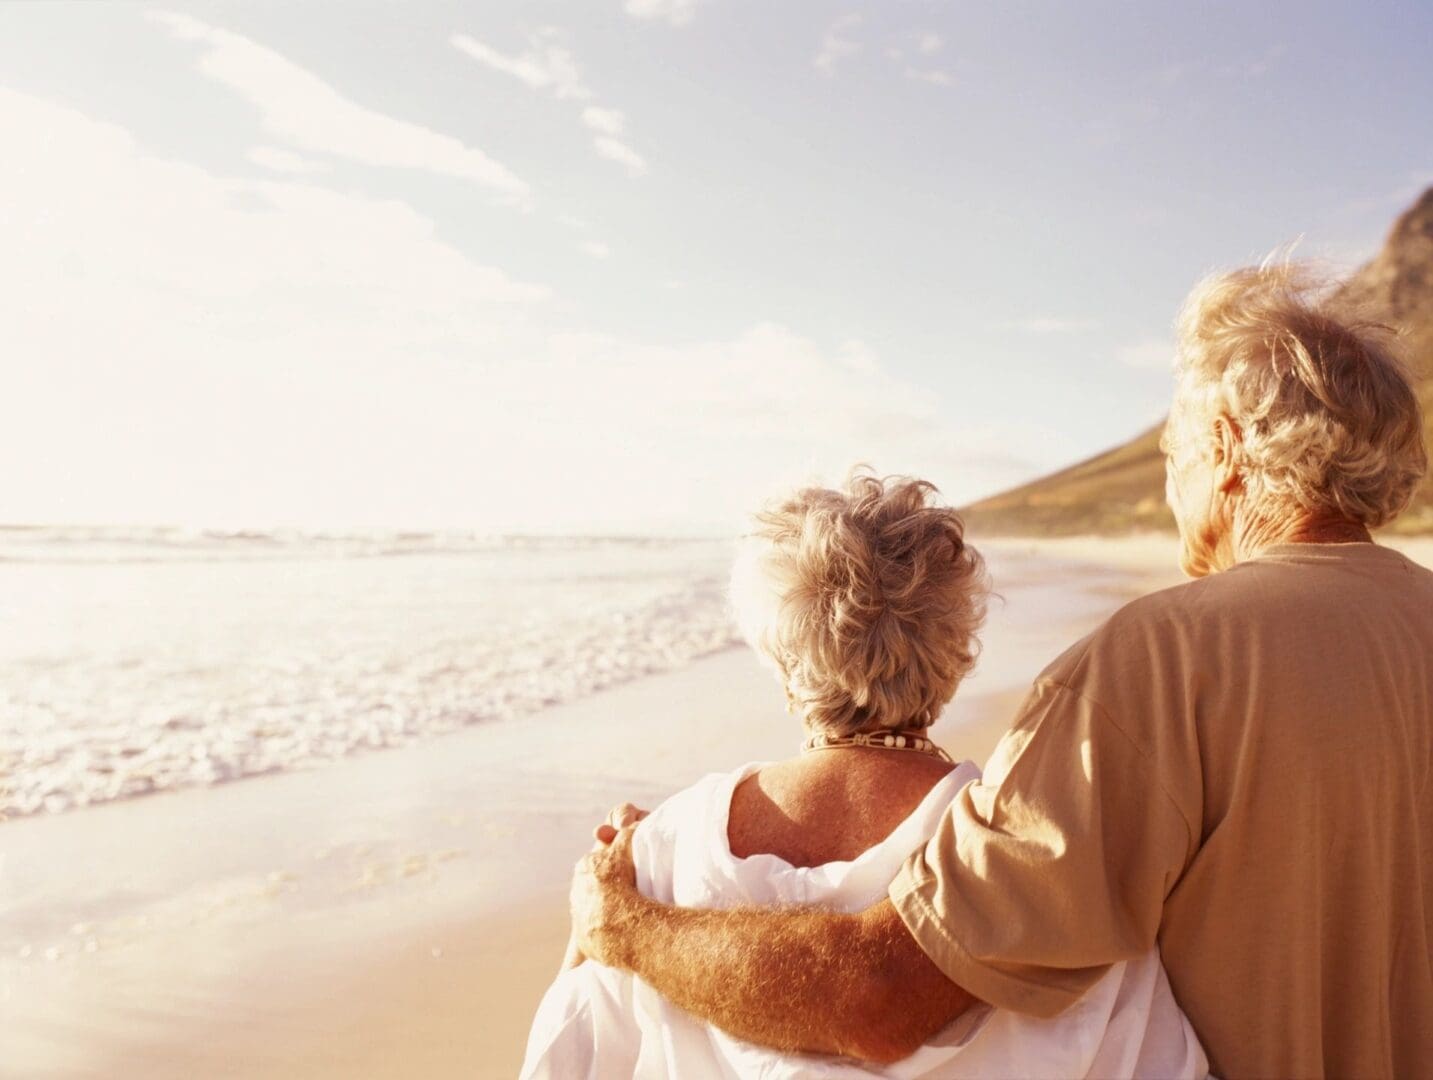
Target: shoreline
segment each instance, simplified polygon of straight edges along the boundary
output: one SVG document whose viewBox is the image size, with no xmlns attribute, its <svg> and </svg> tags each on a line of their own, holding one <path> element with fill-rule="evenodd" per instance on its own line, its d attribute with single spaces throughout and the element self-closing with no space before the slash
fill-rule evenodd
<svg viewBox="0 0 1433 1080">
<path fill-rule="evenodd" d="M 583 665 L 591 677 L 585 685 L 569 687 L 560 694 L 539 694 L 522 707 L 461 727 L 438 726 L 424 732 L 421 724 L 401 724 L 390 731 L 384 725 L 366 721 L 362 730 L 350 737 L 347 751 L 287 762 L 269 761 L 250 767 L 213 766 L 215 749 L 200 742 L 193 749 L 195 777 L 186 776 L 189 766 L 174 766 L 175 777 L 163 779 L 163 768 L 149 760 L 148 745 L 125 746 L 126 763 L 112 771 L 118 776 L 130 768 L 138 781 L 116 794 L 78 798 L 74 794 L 41 786 L 45 796 L 19 799 L 22 788 L 35 786 L 36 765 L 29 766 L 23 778 L 0 784 L 0 823 L 81 813 L 114 803 L 126 803 L 193 790 L 213 790 L 272 777 L 337 767 L 378 754 L 404 751 L 459 734 L 471 727 L 526 721 L 635 682 L 675 672 L 722 652 L 745 647 L 734 632 L 707 627 L 713 604 L 700 609 L 701 633 L 680 635 L 683 655 L 667 658 L 665 667 L 648 658 Z M 1101 575 L 1117 564 L 1122 578 L 1116 593 L 1127 596 L 1130 584 L 1124 579 L 1131 571 L 1158 581 L 1175 562 L 1176 550 L 1163 535 L 1150 533 L 1107 542 L 1095 537 L 1040 539 L 994 539 L 980 546 L 992 563 L 1017 559 L 1026 577 L 1036 564 L 1052 575 L 1071 567 Z M 1098 583 L 1084 583 L 1088 592 L 1102 592 Z M 176 726 L 188 730 L 194 722 L 186 718 Z M 636 628 L 625 625 L 620 631 L 630 636 Z M 6 814 L 6 797 L 13 803 Z"/>
<path fill-rule="evenodd" d="M 1110 538 L 1096 536 L 993 538 L 980 545 L 991 563 L 1019 560 L 1024 571 L 1039 565 L 1051 579 L 1068 570 L 1108 577 L 1112 567 L 1118 570 L 1115 581 L 1087 581 L 1082 586 L 1089 594 L 1124 600 L 1140 591 L 1148 591 L 1184 580 L 1177 570 L 1178 540 L 1173 534 L 1150 532 Z M 392 737 L 384 734 L 369 744 L 360 739 L 347 753 L 229 775 L 217 780 L 188 781 L 171 786 L 159 786 L 84 803 L 61 798 L 62 809 L 47 811 L 39 806 L 6 816 L 3 807 L 7 789 L 13 797 L 18 785 L 0 783 L 0 824 L 33 818 L 83 813 L 114 802 L 130 802 L 192 790 L 212 790 L 274 776 L 339 767 L 375 754 L 402 752 L 463 733 L 467 726 Z M 741 641 L 731 637 L 719 645 L 713 638 L 667 668 L 628 663 L 623 671 L 603 669 L 591 684 L 542 705 L 485 720 L 469 727 L 527 721 L 635 682 L 675 672 L 731 649 L 743 648 Z M 1376 542 L 1401 551 L 1424 565 L 1433 565 L 1433 537 L 1377 536 Z M 197 755 L 201 765 L 209 761 L 206 755 Z M 1003 672 L 996 672 L 996 679 L 1009 677 Z"/>
<path fill-rule="evenodd" d="M 737 647 L 519 719 L 481 724 L 404 748 L 356 756 L 328 766 L 14 820 L 0 827 L 7 841 L 0 869 L 0 1037 L 9 1067 L 30 1078 L 100 1076 L 511 1076 L 518 1067 L 533 1009 L 556 969 L 566 937 L 565 893 L 571 865 L 590 845 L 590 830 L 617 801 L 649 806 L 706 773 L 793 755 L 801 737 L 774 678 L 749 650 Z M 1034 553 L 988 544 L 986 552 L 1004 602 L 992 608 L 981 665 L 932 731 L 954 757 L 984 764 L 1035 672 L 1127 598 L 1163 582 L 1139 565 L 1084 564 L 1066 547 Z"/>
</svg>

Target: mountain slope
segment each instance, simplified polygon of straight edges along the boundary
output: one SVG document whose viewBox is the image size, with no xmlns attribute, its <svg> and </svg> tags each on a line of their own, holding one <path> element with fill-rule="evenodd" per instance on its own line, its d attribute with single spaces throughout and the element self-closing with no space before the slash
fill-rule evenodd
<svg viewBox="0 0 1433 1080">
<path fill-rule="evenodd" d="M 1064 535 L 1086 533 L 1118 533 L 1144 529 L 1173 529 L 1174 522 L 1164 503 L 1164 463 L 1157 446 L 1161 424 L 1122 445 L 1050 475 L 976 503 L 964 511 L 970 526 L 980 533 L 1016 535 Z M 1395 224 L 1381 252 L 1347 280 L 1336 295 L 1336 302 L 1399 330 L 1402 346 L 1413 370 L 1424 414 L 1425 438 L 1433 450 L 1433 191 L 1431 187 Z M 1388 529 L 1394 533 L 1433 533 L 1433 476 L 1430 472 L 1409 510 Z"/>
</svg>

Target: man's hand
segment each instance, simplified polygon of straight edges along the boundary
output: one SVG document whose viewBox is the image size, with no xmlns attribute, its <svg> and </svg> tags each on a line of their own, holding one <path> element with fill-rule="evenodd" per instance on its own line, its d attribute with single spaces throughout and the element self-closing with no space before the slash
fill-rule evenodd
<svg viewBox="0 0 1433 1080">
<path fill-rule="evenodd" d="M 678 1006 L 744 1040 L 784 1050 L 842 1054 L 887 1064 L 909 1054 L 975 1001 L 949 979 L 921 949 L 888 899 L 857 915 L 811 908 L 703 910 L 664 905 L 639 893 L 630 850 L 635 823 L 647 814 L 623 803 L 593 832 L 598 845 L 577 864 L 570 893 L 574 952 L 636 974 Z"/>
<path fill-rule="evenodd" d="M 601 844 L 606 845 L 611 844 L 620 830 L 635 824 L 649 815 L 649 811 L 640 809 L 630 803 L 621 803 L 610 811 L 606 821 L 594 829 L 594 838 Z"/>
<path fill-rule="evenodd" d="M 632 824 L 615 831 L 605 847 L 598 846 L 580 860 L 575 868 L 570 895 L 570 908 L 574 943 L 582 955 L 608 965 L 623 967 L 623 933 L 643 904 L 644 899 L 636 888 L 636 875 L 631 853 Z"/>
<path fill-rule="evenodd" d="M 649 811 L 643 810 L 629 803 L 622 803 L 615 807 L 609 813 L 606 821 L 594 829 L 593 834 L 597 843 L 593 851 L 598 851 L 612 843 L 621 829 L 629 827 L 648 816 Z M 560 968 L 563 972 L 584 963 L 586 956 L 580 946 L 574 923 Z"/>
</svg>

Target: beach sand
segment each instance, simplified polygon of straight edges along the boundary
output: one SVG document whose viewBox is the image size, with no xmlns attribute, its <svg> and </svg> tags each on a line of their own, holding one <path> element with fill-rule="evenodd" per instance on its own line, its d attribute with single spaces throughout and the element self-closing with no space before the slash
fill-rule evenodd
<svg viewBox="0 0 1433 1080">
<path fill-rule="evenodd" d="M 475 1077 L 515 1075 L 535 1005 L 556 968 L 566 936 L 565 892 L 571 865 L 590 845 L 590 829 L 616 801 L 650 805 L 707 772 L 791 755 L 800 733 L 773 678 L 746 649 L 734 649 L 519 720 L 480 725 L 410 747 L 358 757 L 319 769 L 161 795 L 0 824 L 0 1077 Z M 987 545 L 1002 603 L 993 606 L 982 663 L 934 731 L 953 756 L 984 762 L 1037 670 L 1126 599 L 1179 580 L 1170 537 L 1114 542 L 1051 541 Z M 1433 547 L 1425 542 L 1410 553 L 1427 562 Z"/>
<path fill-rule="evenodd" d="M 28 933 L 29 956 L 0 962 L 0 1075 L 28 1077 L 192 1077 L 515 1076 L 533 1010 L 556 968 L 566 939 L 565 889 L 571 865 L 590 845 L 590 829 L 615 802 L 631 799 L 649 806 L 708 771 L 790 755 L 799 734 L 770 675 L 745 650 L 729 650 L 677 672 L 660 675 L 543 714 L 539 732 L 478 727 L 431 743 L 317 771 L 98 807 L 81 815 L 25 819 L 7 824 L 6 862 L 33 868 L 3 907 Z M 979 695 L 960 718 L 943 721 L 938 737 L 955 755 L 983 761 L 1003 731 L 1019 692 Z M 483 767 L 495 757 L 510 763 L 509 776 L 494 781 Z"/>
</svg>

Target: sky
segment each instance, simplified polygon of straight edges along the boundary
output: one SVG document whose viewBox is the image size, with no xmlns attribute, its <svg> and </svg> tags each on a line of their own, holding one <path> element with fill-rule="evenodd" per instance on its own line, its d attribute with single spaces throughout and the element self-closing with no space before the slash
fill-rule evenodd
<svg viewBox="0 0 1433 1080">
<path fill-rule="evenodd" d="M 1173 314 L 1198 277 L 1290 243 L 1344 271 L 1375 252 L 1395 215 L 1433 180 L 1432 8 L 1425 3 L 801 2 L 614 0 L 290 4 L 248 1 L 168 5 L 8 2 L 0 12 L 0 523 L 162 524 L 222 528 L 457 528 L 499 533 L 730 533 L 763 500 L 796 483 L 837 481 L 852 463 L 925 476 L 958 504 L 1091 455 L 1159 421 L 1169 398 Z"/>
</svg>

